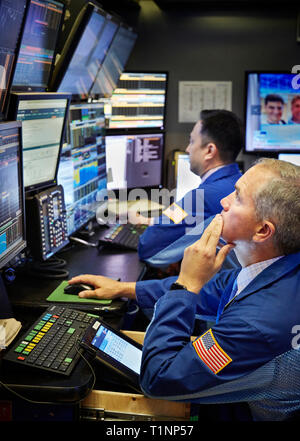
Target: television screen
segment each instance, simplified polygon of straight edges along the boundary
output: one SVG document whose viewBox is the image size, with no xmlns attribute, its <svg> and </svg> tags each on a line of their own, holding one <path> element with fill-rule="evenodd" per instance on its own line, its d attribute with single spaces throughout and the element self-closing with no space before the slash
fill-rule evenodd
<svg viewBox="0 0 300 441">
<path fill-rule="evenodd" d="M 73 100 L 77 98 L 86 99 L 98 72 L 102 64 L 118 26 L 118 20 L 90 3 L 88 3 L 82 10 L 75 22 L 55 68 L 51 82 L 51 88 L 60 92 L 66 92 L 73 95 Z"/>
<path fill-rule="evenodd" d="M 22 153 L 21 122 L 6 122 L 0 124 L 0 196 L 0 268 L 2 268 L 20 252 L 26 247 L 24 221 L 24 192 L 22 172 Z"/>
<path fill-rule="evenodd" d="M 31 0 L 29 4 L 23 32 L 12 85 L 12 90 L 19 91 L 46 91 L 54 63 L 56 44 L 63 20 L 64 11 L 64 7 L 63 3 L 53 0 Z"/>
<path fill-rule="evenodd" d="M 55 184 L 59 159 L 64 133 L 65 124 L 68 113 L 69 102 L 70 98 L 67 94 L 47 93 L 30 93 L 26 92 L 20 93 L 11 93 L 9 114 L 12 118 L 22 122 L 23 160 L 23 170 L 25 191 L 27 192 Z"/>
<path fill-rule="evenodd" d="M 278 155 L 278 159 L 281 160 L 288 162 L 289 162 L 298 166 L 300 166 L 300 154 L 285 153 L 281 153 Z"/>
<path fill-rule="evenodd" d="M 175 152 L 174 157 L 175 164 L 175 168 L 176 196 L 176 201 L 180 200 L 184 197 L 186 193 L 193 189 L 198 187 L 201 182 L 201 178 L 190 170 L 190 161 L 189 154 L 182 152 Z"/>
<path fill-rule="evenodd" d="M 154 187 L 159 187 L 162 183 L 162 172 L 164 148 L 164 133 L 158 133 L 156 134 L 110 134 L 105 136 L 106 148 L 106 161 L 107 183 L 107 190 L 113 190 Z"/>
<path fill-rule="evenodd" d="M 67 228 L 69 236 L 84 227 L 91 219 L 95 218 L 97 209 L 99 205 L 98 198 L 99 193 L 106 189 L 106 176 L 105 143 L 104 131 L 105 123 L 104 111 L 102 103 L 85 103 L 83 104 L 73 104 L 70 106 L 67 136 L 68 143 L 64 146 L 61 154 L 57 179 L 59 184 L 63 186 L 66 208 Z"/>
<path fill-rule="evenodd" d="M 16 61 L 16 57 L 21 30 L 26 6 L 26 0 L 8 0 L 0 2 L 0 18 L 1 16 L 0 25 L 0 120 L 5 119 L 7 110 L 7 103 Z"/>
<path fill-rule="evenodd" d="M 249 152 L 263 151 L 262 152 L 300 151 L 300 93 L 293 86 L 293 79 L 296 75 L 289 73 L 252 73 L 247 74 L 246 116 L 246 143 L 245 150 Z"/>
<path fill-rule="evenodd" d="M 110 102 L 110 106 L 107 106 L 111 113 L 106 116 L 109 120 L 109 128 L 116 129 L 124 129 L 155 128 L 164 129 L 165 121 L 166 96 L 167 82 L 167 72 L 148 73 L 130 72 L 122 73 L 117 86 L 112 95 Z"/>
<path fill-rule="evenodd" d="M 94 97 L 110 97 L 117 86 L 120 77 L 125 67 L 129 57 L 132 51 L 138 35 L 129 27 L 121 23 L 116 33 L 105 58 L 89 94 Z"/>
</svg>

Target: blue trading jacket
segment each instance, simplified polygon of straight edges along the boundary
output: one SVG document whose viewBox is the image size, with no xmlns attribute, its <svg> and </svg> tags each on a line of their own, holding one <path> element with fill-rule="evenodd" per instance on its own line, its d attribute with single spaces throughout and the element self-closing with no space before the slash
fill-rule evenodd
<svg viewBox="0 0 300 441">
<path fill-rule="evenodd" d="M 202 289 L 198 295 L 184 290 L 169 291 L 168 289 L 176 277 L 153 281 L 138 282 L 136 288 L 137 299 L 141 308 L 150 308 L 155 304 L 154 315 L 145 335 L 141 372 L 141 385 L 145 394 L 154 397 L 200 403 L 205 401 L 205 392 L 218 385 L 229 384 L 251 373 L 261 366 L 278 356 L 292 349 L 293 327 L 300 324 L 300 253 L 294 253 L 279 259 L 263 271 L 231 302 L 226 306 L 227 301 L 239 269 L 225 270 L 213 277 Z M 197 344 L 190 341 L 197 313 L 217 316 L 217 321 L 208 332 L 203 334 L 196 339 Z M 281 405 L 289 398 L 296 394 L 295 385 L 292 379 L 286 378 L 281 392 L 284 399 L 280 401 Z M 242 392 L 238 390 L 236 397 L 244 401 Z"/>
<path fill-rule="evenodd" d="M 138 250 L 139 256 L 141 260 L 151 264 L 151 258 L 159 252 L 183 236 L 188 231 L 204 220 L 222 211 L 220 200 L 229 194 L 234 191 L 234 185 L 241 176 L 237 163 L 232 163 L 218 170 L 211 175 L 196 189 L 192 190 L 185 195 L 181 200 L 175 203 L 188 212 L 188 216 L 179 223 L 175 223 L 163 214 L 158 218 L 155 219 L 155 224 L 147 228 L 145 232 L 140 238 Z M 196 201 L 196 197 L 203 197 L 204 194 L 203 204 Z M 200 208 L 202 212 L 197 212 Z"/>
</svg>

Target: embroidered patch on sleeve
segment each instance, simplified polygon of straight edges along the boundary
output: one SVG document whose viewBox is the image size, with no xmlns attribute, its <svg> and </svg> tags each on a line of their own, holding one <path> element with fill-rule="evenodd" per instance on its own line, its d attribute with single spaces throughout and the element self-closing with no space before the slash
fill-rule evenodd
<svg viewBox="0 0 300 441">
<path fill-rule="evenodd" d="M 172 203 L 167 209 L 163 211 L 163 214 L 170 218 L 170 219 L 176 224 L 182 221 L 188 215 L 180 206 L 175 203 Z"/>
<path fill-rule="evenodd" d="M 195 341 L 194 341 L 193 345 L 198 355 L 201 359 L 215 375 L 219 372 L 233 360 L 225 353 L 225 352 L 216 341 L 211 329 L 209 330 Z"/>
</svg>

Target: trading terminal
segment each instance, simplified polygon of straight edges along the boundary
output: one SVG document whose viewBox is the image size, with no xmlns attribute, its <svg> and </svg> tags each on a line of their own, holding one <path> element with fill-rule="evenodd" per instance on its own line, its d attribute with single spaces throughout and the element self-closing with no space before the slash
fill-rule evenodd
<svg viewBox="0 0 300 441">
<path fill-rule="evenodd" d="M 145 420 L 183 421 L 187 424 L 195 418 L 193 406 L 187 402 L 156 400 L 144 396 L 139 384 L 143 339 L 149 320 L 136 302 L 124 298 L 100 300 L 79 298 L 75 291 L 67 293 L 68 280 L 79 274 L 97 274 L 126 282 L 146 280 L 151 275 L 161 276 L 166 268 L 156 269 L 138 257 L 139 236 L 145 232 L 147 225 L 135 225 L 125 220 L 131 207 L 144 217 L 162 214 L 167 205 L 151 196 L 161 189 L 175 190 L 169 203 L 180 201 L 189 191 L 200 186 L 201 178 L 191 171 L 184 141 L 198 117 L 188 122 L 178 122 L 182 106 L 195 106 L 192 96 L 178 97 L 180 81 L 192 84 L 196 96 L 197 82 L 225 79 L 233 83 L 235 93 L 232 109 L 246 122 L 245 145 L 237 160 L 242 174 L 257 157 L 266 156 L 300 165 L 299 152 L 300 126 L 290 123 L 292 99 L 299 94 L 292 84 L 296 73 L 291 73 L 298 49 L 290 37 L 291 55 L 273 68 L 272 62 L 263 62 L 253 54 L 251 62 L 236 61 L 239 73 L 233 73 L 225 65 L 224 74 L 201 64 L 209 64 L 208 54 L 200 43 L 196 70 L 189 60 L 188 46 L 197 55 L 197 45 L 187 30 L 190 20 L 194 31 L 202 18 L 201 5 L 192 9 L 172 0 L 125 0 L 122 8 L 119 2 L 99 2 L 52 0 L 7 0 L 0 5 L 0 85 L 0 370 L 0 421 L 56 421 Z M 268 124 L 262 110 L 264 97 L 277 93 L 285 100 L 282 125 Z M 205 39 L 205 26 L 213 28 L 218 25 L 213 11 L 203 2 L 203 7 L 212 23 L 205 24 L 201 38 Z M 219 28 L 216 33 L 224 50 L 230 31 Z M 186 44 L 187 52 L 175 57 L 172 44 L 178 39 L 179 46 Z M 276 13 L 269 19 L 261 12 L 261 22 L 273 19 L 276 27 L 281 23 Z M 164 21 L 169 19 L 173 43 L 169 41 Z M 235 20 L 230 9 L 221 12 L 229 22 Z M 244 11 L 239 13 L 244 21 L 252 19 Z M 177 25 L 182 12 L 187 23 Z M 131 201 L 129 194 L 144 195 Z M 204 101 L 203 96 L 199 101 L 198 116 Z M 97 356 L 90 348 L 98 348 Z M 205 106 L 214 105 L 207 99 Z"/>
</svg>

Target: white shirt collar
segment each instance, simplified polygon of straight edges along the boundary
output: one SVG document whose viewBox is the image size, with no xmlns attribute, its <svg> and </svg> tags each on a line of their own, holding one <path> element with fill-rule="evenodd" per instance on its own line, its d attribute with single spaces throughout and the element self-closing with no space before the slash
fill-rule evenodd
<svg viewBox="0 0 300 441">
<path fill-rule="evenodd" d="M 265 269 L 277 260 L 283 257 L 284 256 L 277 256 L 277 257 L 263 261 L 255 263 L 246 267 L 243 267 L 237 277 L 237 287 L 238 287 L 236 295 L 238 295 L 253 279 Z"/>
<path fill-rule="evenodd" d="M 224 167 L 225 167 L 225 165 L 221 165 L 221 166 L 216 167 L 209 170 L 205 173 L 204 174 L 201 178 L 201 183 L 202 183 L 211 175 L 216 171 Z"/>
</svg>

